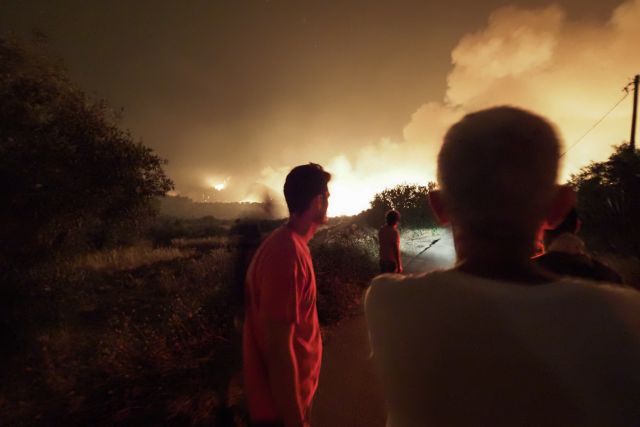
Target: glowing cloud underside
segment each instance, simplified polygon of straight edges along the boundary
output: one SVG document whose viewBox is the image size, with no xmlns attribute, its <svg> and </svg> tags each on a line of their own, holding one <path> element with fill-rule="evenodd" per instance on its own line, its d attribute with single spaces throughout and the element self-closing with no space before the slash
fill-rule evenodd
<svg viewBox="0 0 640 427">
<path fill-rule="evenodd" d="M 490 15 L 485 27 L 464 36 L 452 52 L 452 68 L 447 78 L 447 93 L 441 102 L 428 102 L 415 111 L 404 129 L 402 141 L 381 140 L 364 147 L 357 155 L 348 157 L 337 152 L 329 153 L 323 158 L 308 159 L 302 147 L 299 165 L 312 160 L 320 163 L 333 174 L 329 212 L 331 216 L 354 214 L 368 208 L 373 195 L 377 192 L 400 183 L 418 183 L 424 185 L 435 178 L 437 152 L 447 128 L 468 112 L 496 105 L 513 105 L 532 110 L 546 116 L 556 124 L 566 146 L 573 145 L 623 94 L 621 90 L 632 76 L 640 72 L 640 56 L 637 52 L 637 43 L 640 37 L 640 0 L 632 0 L 624 3 L 615 9 L 607 23 L 570 22 L 559 5 L 536 9 L 523 9 L 511 6 L 499 9 Z M 560 180 L 564 181 L 588 162 L 606 159 L 612 150 L 612 146 L 628 140 L 631 109 L 630 95 L 599 125 L 587 135 L 564 156 Z M 290 166 L 262 171 L 261 183 L 275 190 L 281 187 Z"/>
</svg>

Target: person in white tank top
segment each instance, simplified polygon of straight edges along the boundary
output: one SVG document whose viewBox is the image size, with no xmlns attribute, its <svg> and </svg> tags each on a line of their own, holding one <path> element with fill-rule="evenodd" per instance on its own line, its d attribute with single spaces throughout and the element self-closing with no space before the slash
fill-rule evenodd
<svg viewBox="0 0 640 427">
<path fill-rule="evenodd" d="M 454 269 L 410 276 L 386 275 L 375 278 L 367 294 L 365 306 L 374 360 L 385 393 L 389 426 L 640 426 L 640 293 L 632 289 L 557 276 L 540 269 L 530 260 L 540 227 L 556 225 L 576 202 L 572 189 L 556 184 L 561 145 L 553 126 L 540 116 L 513 107 L 498 107 L 467 115 L 447 132 L 438 159 L 439 190 L 430 192 L 431 205 L 439 220 L 452 228 L 458 261 Z"/>
</svg>

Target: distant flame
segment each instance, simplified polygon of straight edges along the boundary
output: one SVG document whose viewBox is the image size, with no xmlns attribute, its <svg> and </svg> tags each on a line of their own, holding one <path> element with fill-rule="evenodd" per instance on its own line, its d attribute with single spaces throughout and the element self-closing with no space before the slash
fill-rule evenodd
<svg viewBox="0 0 640 427">
<path fill-rule="evenodd" d="M 214 178 L 207 178 L 206 181 L 208 186 L 213 189 L 219 192 L 226 189 L 230 178 L 230 176 L 222 181 L 220 181 Z"/>
</svg>

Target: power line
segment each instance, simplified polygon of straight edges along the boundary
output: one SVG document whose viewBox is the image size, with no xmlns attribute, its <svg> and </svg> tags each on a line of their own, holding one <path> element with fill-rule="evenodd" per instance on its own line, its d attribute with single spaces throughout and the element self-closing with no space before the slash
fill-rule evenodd
<svg viewBox="0 0 640 427">
<path fill-rule="evenodd" d="M 612 112 L 619 105 L 620 105 L 629 94 L 629 84 L 624 89 L 624 95 L 596 122 L 581 136 L 564 151 L 559 157 L 562 157 L 580 142 Z"/>
</svg>

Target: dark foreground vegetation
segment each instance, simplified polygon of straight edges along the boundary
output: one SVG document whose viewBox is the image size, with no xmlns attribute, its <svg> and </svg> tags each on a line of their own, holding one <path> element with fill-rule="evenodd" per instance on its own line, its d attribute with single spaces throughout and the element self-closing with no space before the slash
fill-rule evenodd
<svg viewBox="0 0 640 427">
<path fill-rule="evenodd" d="M 5 347 L 4 378 L 0 391 L 0 413 L 7 424 L 84 425 L 111 425 L 119 423 L 137 425 L 243 425 L 245 419 L 241 388 L 239 320 L 242 312 L 241 295 L 238 290 L 243 237 L 228 227 L 226 233 L 210 237 L 176 237 L 169 246 L 139 245 L 130 249 L 109 250 L 40 266 L 21 279 L 3 305 L 13 313 L 9 318 L 4 314 L 3 343 L 15 343 L 11 349 Z M 370 238 L 359 228 L 337 226 L 324 232 L 322 238 L 312 243 L 318 277 L 318 307 L 322 325 L 326 332 L 357 308 L 365 286 L 376 271 Z M 177 221 L 192 235 L 209 228 L 210 221 Z M 272 223 L 260 230 L 267 233 L 277 223 Z"/>
<path fill-rule="evenodd" d="M 640 225 L 638 220 L 640 216 L 640 152 L 636 149 L 631 149 L 629 144 L 622 144 L 615 147 L 615 151 L 606 161 L 598 162 L 593 162 L 571 178 L 570 183 L 576 190 L 578 194 L 578 211 L 583 221 L 583 235 L 588 244 L 599 251 L 640 258 Z"/>
</svg>

